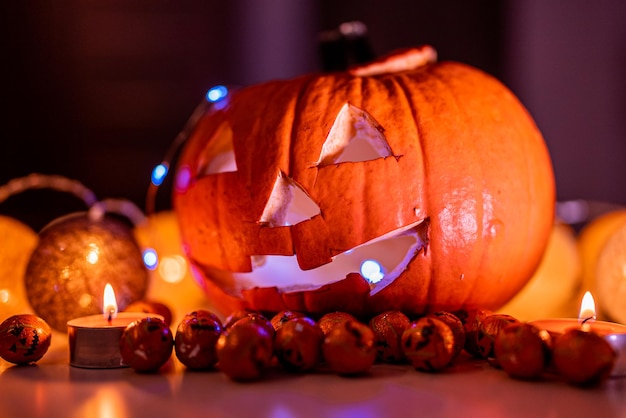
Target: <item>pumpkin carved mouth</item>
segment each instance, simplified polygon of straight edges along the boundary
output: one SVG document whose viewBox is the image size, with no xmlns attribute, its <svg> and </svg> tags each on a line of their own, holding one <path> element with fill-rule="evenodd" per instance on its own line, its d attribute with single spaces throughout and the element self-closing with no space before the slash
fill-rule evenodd
<svg viewBox="0 0 626 418">
<path fill-rule="evenodd" d="M 296 256 L 258 255 L 252 256 L 253 270 L 248 273 L 232 273 L 241 289 L 257 287 L 276 287 L 285 292 L 314 290 L 320 287 L 343 279 L 350 273 L 359 273 L 370 283 L 371 295 L 376 294 L 394 281 L 407 267 L 411 261 L 421 253 L 427 252 L 429 219 L 425 219 L 390 232 L 382 236 L 334 256 L 331 262 L 314 269 L 303 270 L 299 267 Z"/>
</svg>

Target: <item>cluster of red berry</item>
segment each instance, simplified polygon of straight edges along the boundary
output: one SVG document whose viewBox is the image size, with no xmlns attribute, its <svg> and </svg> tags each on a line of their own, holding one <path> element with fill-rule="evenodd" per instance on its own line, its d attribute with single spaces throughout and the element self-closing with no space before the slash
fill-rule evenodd
<svg viewBox="0 0 626 418">
<path fill-rule="evenodd" d="M 322 364 L 339 375 L 353 375 L 367 372 L 376 361 L 391 363 L 409 363 L 418 371 L 433 372 L 449 367 L 463 350 L 475 357 L 484 359 L 492 366 L 500 368 L 513 378 L 526 379 L 540 379 L 551 374 L 575 385 L 597 385 L 609 377 L 618 355 L 603 337 L 581 329 L 572 329 L 560 335 L 551 335 L 531 324 L 519 321 L 511 316 L 478 309 L 452 313 L 436 312 L 412 321 L 400 311 L 388 311 L 371 318 L 367 324 L 344 312 L 327 313 L 315 321 L 301 313 L 290 311 L 279 312 L 270 319 L 257 312 L 235 311 L 222 322 L 215 314 L 204 310 L 192 311 L 181 320 L 173 336 L 169 321 L 151 317 L 134 322 L 126 328 L 120 341 L 120 353 L 125 364 L 140 372 L 158 371 L 170 358 L 173 350 L 180 362 L 190 369 L 204 370 L 216 367 L 230 378 L 237 381 L 260 379 L 275 361 L 288 371 L 303 372 L 314 370 Z M 0 356 L 11 363 L 22 364 L 37 362 L 46 352 L 51 342 L 51 329 L 42 319 L 32 315 L 16 315 L 0 323 Z M 142 310 L 154 309 L 143 305 Z M 172 319 L 166 311 L 165 318 Z"/>
<path fill-rule="evenodd" d="M 124 362 L 138 371 L 157 371 L 170 357 L 173 349 L 180 362 L 190 369 L 201 370 L 217 367 L 230 378 L 237 381 L 260 379 L 275 361 L 290 372 L 304 372 L 313 370 L 323 364 L 330 370 L 341 375 L 353 375 L 367 372 L 376 361 L 411 364 L 418 371 L 434 372 L 448 367 L 463 350 L 475 357 L 484 359 L 492 366 L 500 368 L 513 378 L 538 379 L 548 375 L 558 376 L 570 383 L 578 385 L 596 385 L 609 377 L 617 355 L 607 342 L 596 334 L 575 328 L 558 336 L 552 336 L 529 323 L 521 322 L 510 316 L 479 309 L 452 313 L 436 312 L 412 321 L 400 311 L 390 311 L 379 314 L 366 323 L 345 312 L 334 312 L 323 315 L 316 321 L 295 311 L 281 311 L 269 319 L 258 312 L 236 311 L 221 322 L 217 315 L 201 310 L 190 313 L 179 324 L 174 338 L 166 323 L 151 318 L 129 325 L 122 338 L 121 351 Z"/>
</svg>

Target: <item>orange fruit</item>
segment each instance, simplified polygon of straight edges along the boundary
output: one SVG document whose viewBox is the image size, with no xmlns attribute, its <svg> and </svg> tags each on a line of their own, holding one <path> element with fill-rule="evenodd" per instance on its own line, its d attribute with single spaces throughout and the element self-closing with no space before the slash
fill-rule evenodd
<svg viewBox="0 0 626 418">
<path fill-rule="evenodd" d="M 30 227 L 13 218 L 0 215 L 0 321 L 14 315 L 32 313 L 32 309 L 27 300 L 24 287 L 24 275 L 29 258 L 38 242 L 38 236 Z"/>
<path fill-rule="evenodd" d="M 598 258 L 603 247 L 606 243 L 609 237 L 622 225 L 626 222 L 626 209 L 618 209 L 606 213 L 595 218 L 582 229 L 579 234 L 577 240 L 577 244 L 581 259 L 582 265 L 581 278 L 582 276 L 581 294 L 588 290 L 595 294 L 595 273 Z"/>
<path fill-rule="evenodd" d="M 577 307 L 576 296 L 580 284 L 581 262 L 576 243 L 576 234 L 570 225 L 557 221 L 553 226 L 546 251 L 538 268 L 528 283 L 503 307 L 498 312 L 508 314 L 525 321 L 534 319 L 550 317 L 571 317 L 577 315 Z"/>
<path fill-rule="evenodd" d="M 617 322 L 626 323 L 626 219 L 620 225 L 613 230 L 600 250 L 595 267 L 595 292 L 597 303 L 597 309 Z"/>
</svg>

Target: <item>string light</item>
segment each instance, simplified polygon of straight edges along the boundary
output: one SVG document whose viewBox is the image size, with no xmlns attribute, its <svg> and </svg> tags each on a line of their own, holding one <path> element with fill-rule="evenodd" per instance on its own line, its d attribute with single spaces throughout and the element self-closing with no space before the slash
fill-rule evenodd
<svg viewBox="0 0 626 418">
<path fill-rule="evenodd" d="M 160 186 L 164 180 L 169 170 L 167 163 L 163 163 L 159 164 L 153 169 L 151 178 L 152 184 L 156 186 Z"/>
<path fill-rule="evenodd" d="M 157 190 L 161 186 L 169 172 L 170 164 L 176 153 L 189 137 L 195 128 L 200 118 L 210 111 L 224 108 L 233 92 L 223 85 L 218 85 L 209 89 L 206 93 L 203 100 L 198 104 L 185 124 L 183 128 L 177 135 L 166 152 L 165 157 L 162 162 L 155 166 L 152 171 L 150 184 L 148 188 L 146 199 L 146 214 L 151 215 L 155 210 L 155 203 Z"/>
<path fill-rule="evenodd" d="M 360 271 L 362 276 L 371 283 L 374 284 L 378 282 L 384 278 L 384 274 L 382 270 L 382 266 L 377 261 L 373 260 L 366 260 L 361 264 Z"/>
<path fill-rule="evenodd" d="M 143 253 L 143 260 L 146 267 L 150 270 L 153 270 L 159 265 L 157 252 L 152 248 L 147 248 Z"/>
<path fill-rule="evenodd" d="M 145 212 L 147 216 L 145 221 L 135 227 L 135 234 L 144 249 L 142 255 L 143 263 L 150 272 L 151 282 L 147 297 L 155 299 L 165 297 L 169 300 L 175 300 L 174 313 L 179 315 L 205 302 L 202 292 L 197 292 L 197 285 L 192 276 L 182 243 L 175 214 L 171 211 L 155 212 L 156 194 L 170 173 L 171 164 L 181 147 L 189 138 L 195 129 L 200 119 L 208 113 L 221 110 L 227 105 L 233 93 L 232 89 L 222 85 L 218 85 L 209 89 L 166 151 L 163 160 L 153 168 L 146 196 Z M 187 189 L 192 178 L 192 173 L 189 167 L 178 167 L 173 183 L 174 190 L 183 191 Z"/>
<path fill-rule="evenodd" d="M 229 92 L 227 87 L 222 85 L 218 85 L 213 87 L 207 91 L 206 96 L 206 100 L 212 103 L 216 103 L 227 97 Z"/>
</svg>

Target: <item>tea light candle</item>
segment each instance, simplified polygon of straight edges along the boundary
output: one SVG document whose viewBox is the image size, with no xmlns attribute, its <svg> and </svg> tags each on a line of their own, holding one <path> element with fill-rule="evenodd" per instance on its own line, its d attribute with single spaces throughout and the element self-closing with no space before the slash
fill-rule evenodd
<svg viewBox="0 0 626 418">
<path fill-rule="evenodd" d="M 601 336 L 610 344 L 617 354 L 616 361 L 610 376 L 626 376 L 626 325 L 612 322 L 595 320 L 596 316 L 595 311 L 595 303 L 590 292 L 586 292 L 581 303 L 579 319 L 571 318 L 556 318 L 535 320 L 530 322 L 534 326 L 547 331 L 554 337 L 562 334 L 566 331 L 573 328 L 582 329 L 586 331 L 594 332 Z"/>
<path fill-rule="evenodd" d="M 122 360 L 120 352 L 120 339 L 127 326 L 135 321 L 150 317 L 163 318 L 158 315 L 135 312 L 126 312 L 118 313 L 114 292 L 108 283 L 105 288 L 103 314 L 83 317 L 71 320 L 67 322 L 70 354 L 70 365 L 76 367 L 101 369 L 127 367 Z"/>
</svg>

